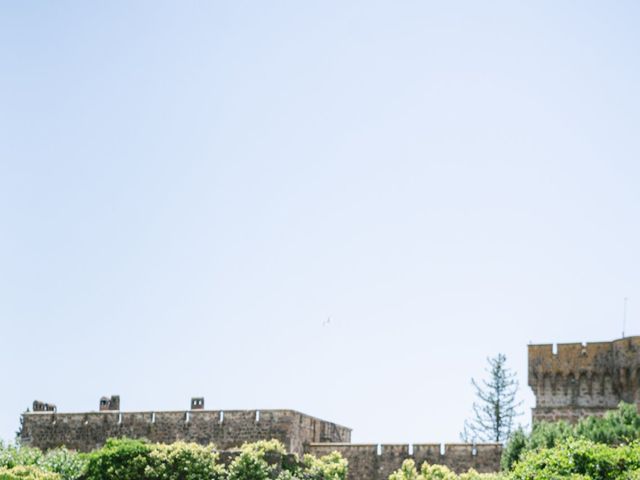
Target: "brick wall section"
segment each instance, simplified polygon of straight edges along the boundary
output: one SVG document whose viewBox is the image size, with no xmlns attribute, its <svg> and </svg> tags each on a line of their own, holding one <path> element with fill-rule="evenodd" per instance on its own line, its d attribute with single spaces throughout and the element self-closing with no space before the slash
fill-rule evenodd
<svg viewBox="0 0 640 480">
<path fill-rule="evenodd" d="M 152 442 L 169 443 L 181 440 L 205 444 L 214 443 L 218 449 L 229 449 L 247 442 L 272 439 L 279 439 L 291 453 L 302 454 L 305 444 L 327 441 L 336 442 L 350 442 L 351 429 L 291 410 L 261 410 L 258 418 L 255 410 L 218 411 L 210 410 L 193 410 L 189 411 L 159 412 L 117 412 L 63 413 L 39 412 L 25 413 L 22 440 L 24 444 L 45 450 L 61 446 L 80 451 L 89 451 L 102 446 L 109 437 L 145 438 Z"/>
<path fill-rule="evenodd" d="M 610 342 L 558 344 L 556 353 L 553 352 L 553 344 L 530 345 L 528 349 L 529 363 L 528 382 L 536 397 L 536 406 L 533 410 L 533 421 L 545 421 L 566 420 L 572 422 L 589 415 L 599 415 L 616 408 L 621 401 L 640 404 L 640 337 L 628 337 Z"/>
<path fill-rule="evenodd" d="M 414 444 L 411 456 L 409 444 L 386 445 L 366 444 L 311 444 L 306 449 L 307 453 L 317 456 L 322 456 L 337 450 L 349 463 L 349 480 L 387 480 L 390 474 L 400 468 L 404 459 L 413 458 L 418 467 L 424 463 L 445 465 L 458 473 L 465 472 L 471 468 L 483 473 L 496 472 L 500 470 L 500 461 L 503 447 L 499 444 L 479 444 L 475 446 L 468 444 L 448 444 L 444 446 L 444 454 L 441 454 L 441 444 Z"/>
</svg>

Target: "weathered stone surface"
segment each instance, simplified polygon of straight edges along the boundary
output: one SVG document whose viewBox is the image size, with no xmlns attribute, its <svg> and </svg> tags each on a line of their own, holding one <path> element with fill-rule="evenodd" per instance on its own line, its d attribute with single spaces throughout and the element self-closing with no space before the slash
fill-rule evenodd
<svg viewBox="0 0 640 480">
<path fill-rule="evenodd" d="M 640 404 L 640 337 L 635 336 L 616 340 L 611 342 L 558 344 L 555 354 L 552 344 L 538 345 L 530 345 L 528 349 L 529 361 L 528 382 L 536 397 L 536 405 L 533 411 L 533 421 L 550 421 L 563 420 L 574 422 L 588 415 L 601 415 L 608 411 L 616 408 L 621 401 Z"/>
<path fill-rule="evenodd" d="M 474 468 L 481 472 L 491 472 L 499 470 L 501 446 L 496 444 L 457 444 L 445 445 L 443 454 L 440 444 L 408 445 L 350 445 L 351 429 L 291 410 L 237 410 L 233 411 L 205 410 L 196 408 L 188 411 L 150 412 L 123 412 L 106 410 L 86 413 L 28 412 L 24 414 L 22 443 L 45 450 L 61 446 L 80 451 L 88 451 L 101 447 L 107 439 L 120 437 L 143 438 L 153 442 L 170 443 L 180 440 L 206 445 L 213 444 L 220 450 L 221 461 L 228 463 L 238 452 L 233 450 L 245 442 L 274 439 L 280 440 L 295 457 L 305 453 L 320 456 L 337 451 L 349 461 L 349 480 L 386 480 L 389 474 L 398 469 L 405 458 L 413 458 L 419 466 L 424 462 L 443 464 L 459 472 Z"/>
<path fill-rule="evenodd" d="M 165 412 L 121 412 L 107 411 L 84 413 L 29 412 L 24 414 L 22 440 L 24 444 L 40 448 L 44 450 L 61 446 L 80 451 L 89 451 L 103 445 L 111 437 L 145 438 L 152 442 L 169 443 L 181 440 L 207 445 L 211 443 L 224 450 L 239 446 L 245 442 L 273 439 L 280 440 L 291 453 L 302 454 L 305 444 L 317 442 L 350 442 L 351 429 L 291 410 L 263 410 L 258 413 L 254 410 L 219 411 L 215 410 L 192 410 Z"/>
<path fill-rule="evenodd" d="M 411 446 L 407 444 L 382 445 L 372 444 L 309 444 L 306 449 L 307 453 L 317 456 L 322 456 L 337 450 L 349 463 L 349 480 L 386 480 L 391 473 L 400 468 L 405 459 L 413 458 L 418 467 L 424 463 L 444 465 L 457 472 L 466 472 L 470 467 L 480 472 L 497 472 L 500 468 L 500 461 L 502 450 L 501 444 L 445 444 L 442 449 L 440 444 L 416 444 Z"/>
</svg>

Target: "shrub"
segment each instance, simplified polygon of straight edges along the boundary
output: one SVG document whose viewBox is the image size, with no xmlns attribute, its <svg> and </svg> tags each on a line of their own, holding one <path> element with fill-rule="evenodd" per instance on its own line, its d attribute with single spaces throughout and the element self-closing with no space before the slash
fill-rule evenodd
<svg viewBox="0 0 640 480">
<path fill-rule="evenodd" d="M 526 434 L 521 427 L 512 433 L 512 434 L 504 448 L 501 459 L 501 467 L 503 471 L 511 470 L 515 462 L 520 458 L 527 447 L 527 443 L 528 439 Z"/>
<path fill-rule="evenodd" d="M 403 462 L 400 469 L 390 475 L 388 480 L 495 480 L 506 479 L 508 478 L 500 474 L 481 474 L 471 468 L 468 472 L 458 475 L 445 466 L 439 465 L 431 465 L 425 462 L 421 467 L 420 471 L 417 470 L 414 460 L 408 459 Z"/>
<path fill-rule="evenodd" d="M 348 469 L 348 462 L 337 452 L 333 452 L 319 458 L 309 455 L 303 456 L 304 476 L 305 480 L 346 480 Z"/>
<path fill-rule="evenodd" d="M 169 445 L 159 444 L 150 444 L 142 440 L 120 439 L 109 439 L 103 448 L 95 451 L 88 455 L 88 462 L 83 480 L 215 480 L 224 478 L 224 468 L 216 462 L 218 457 L 211 446 L 205 447 L 192 443 L 178 442 Z"/>
<path fill-rule="evenodd" d="M 617 410 L 608 412 L 602 417 L 588 417 L 581 420 L 574 426 L 562 421 L 556 422 L 537 422 L 528 436 L 521 431 L 516 431 L 508 441 L 503 452 L 502 463 L 502 468 L 506 470 L 512 469 L 525 453 L 564 444 L 571 438 L 582 438 L 593 442 L 611 445 L 627 444 L 640 439 L 640 415 L 635 405 L 621 403 Z"/>
<path fill-rule="evenodd" d="M 88 461 L 85 478 L 88 480 L 136 480 L 145 478 L 145 471 L 148 465 L 148 461 L 151 451 L 151 446 L 145 442 L 139 440 L 121 439 L 109 439 L 103 448 L 95 451 L 88 455 Z"/>
<path fill-rule="evenodd" d="M 602 480 L 620 480 L 632 478 L 640 468 L 640 444 L 636 443 L 615 447 L 602 444 L 583 439 L 571 439 L 552 448 L 546 448 L 536 451 L 527 452 L 515 466 L 511 476 L 511 480 L 539 480 L 591 478 Z"/>
<path fill-rule="evenodd" d="M 55 473 L 59 475 L 62 480 L 75 480 L 79 478 L 83 472 L 86 464 L 84 458 L 80 455 L 63 448 L 53 449 L 44 454 L 39 449 L 16 445 L 5 445 L 0 442 L 0 466 L 9 469 L 20 466 L 34 466 L 46 472 Z"/>
<path fill-rule="evenodd" d="M 212 447 L 204 447 L 193 443 L 177 442 L 169 445 L 163 444 L 156 444 L 152 446 L 148 465 L 145 471 L 145 478 L 160 480 L 196 480 L 205 479 L 212 480 L 224 478 L 224 467 L 218 464 L 218 454 L 213 452 Z"/>
<path fill-rule="evenodd" d="M 289 466 L 283 463 L 286 456 L 286 450 L 281 442 L 275 440 L 268 441 L 260 441 L 252 443 L 246 443 L 240 448 L 241 452 L 231 463 L 228 468 L 228 480 L 255 480 L 282 479 L 291 478 L 297 469 L 293 466 Z"/>
<path fill-rule="evenodd" d="M 275 440 L 244 444 L 227 468 L 219 462 L 219 456 L 212 446 L 201 446 L 193 443 L 177 442 L 169 445 L 161 444 L 152 444 L 142 440 L 125 439 L 109 439 L 104 447 L 88 454 L 77 454 L 63 448 L 50 451 L 45 454 L 36 449 L 24 447 L 0 445 L 0 466 L 4 475 L 0 480 L 14 480 L 21 477 L 30 480 L 346 480 L 348 462 L 335 452 L 318 459 L 307 454 L 301 462 L 287 453 L 283 444 Z"/>
<path fill-rule="evenodd" d="M 58 448 L 49 451 L 39 458 L 37 465 L 42 469 L 48 472 L 59 474 L 62 480 L 75 480 L 81 477 L 84 472 L 87 463 L 85 457 L 81 454 L 62 448 Z"/>
<path fill-rule="evenodd" d="M 18 466 L 26 466 L 35 465 L 42 459 L 43 455 L 40 450 L 33 448 L 23 447 L 15 445 L 6 445 L 0 441 L 0 467 L 4 467 L 9 469 Z"/>
<path fill-rule="evenodd" d="M 19 465 L 10 468 L 4 467 L 0 467 L 0 480 L 60 480 L 61 477 L 58 474 L 44 471 L 33 465 Z"/>
<path fill-rule="evenodd" d="M 418 472 L 416 468 L 415 461 L 411 459 L 406 459 L 403 463 L 400 469 L 393 473 L 389 476 L 389 480 L 418 480 Z"/>
</svg>

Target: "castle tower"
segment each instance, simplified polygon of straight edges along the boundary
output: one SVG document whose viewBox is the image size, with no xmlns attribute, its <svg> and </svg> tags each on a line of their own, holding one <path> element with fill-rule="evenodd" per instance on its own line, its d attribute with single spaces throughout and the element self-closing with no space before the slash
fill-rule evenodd
<svg viewBox="0 0 640 480">
<path fill-rule="evenodd" d="M 573 423 L 585 416 L 601 415 L 610 410 L 616 409 L 621 401 L 640 404 L 640 336 L 619 339 L 610 342 L 558 344 L 555 352 L 552 344 L 528 346 L 528 383 L 535 395 L 536 405 L 532 412 L 534 422 L 543 420 L 548 421 L 565 420 Z"/>
</svg>

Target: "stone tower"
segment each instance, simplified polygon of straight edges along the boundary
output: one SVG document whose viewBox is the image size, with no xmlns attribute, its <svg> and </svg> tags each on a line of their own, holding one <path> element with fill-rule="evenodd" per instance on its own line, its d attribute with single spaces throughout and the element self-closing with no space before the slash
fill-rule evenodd
<svg viewBox="0 0 640 480">
<path fill-rule="evenodd" d="M 634 336 L 607 342 L 558 344 L 556 349 L 552 344 L 536 345 L 528 345 L 528 383 L 535 395 L 536 403 L 533 413 L 533 422 L 544 420 L 548 421 L 565 420 L 573 423 L 584 416 L 599 415 L 616 408 L 621 401 L 640 404 L 640 336 Z"/>
</svg>

